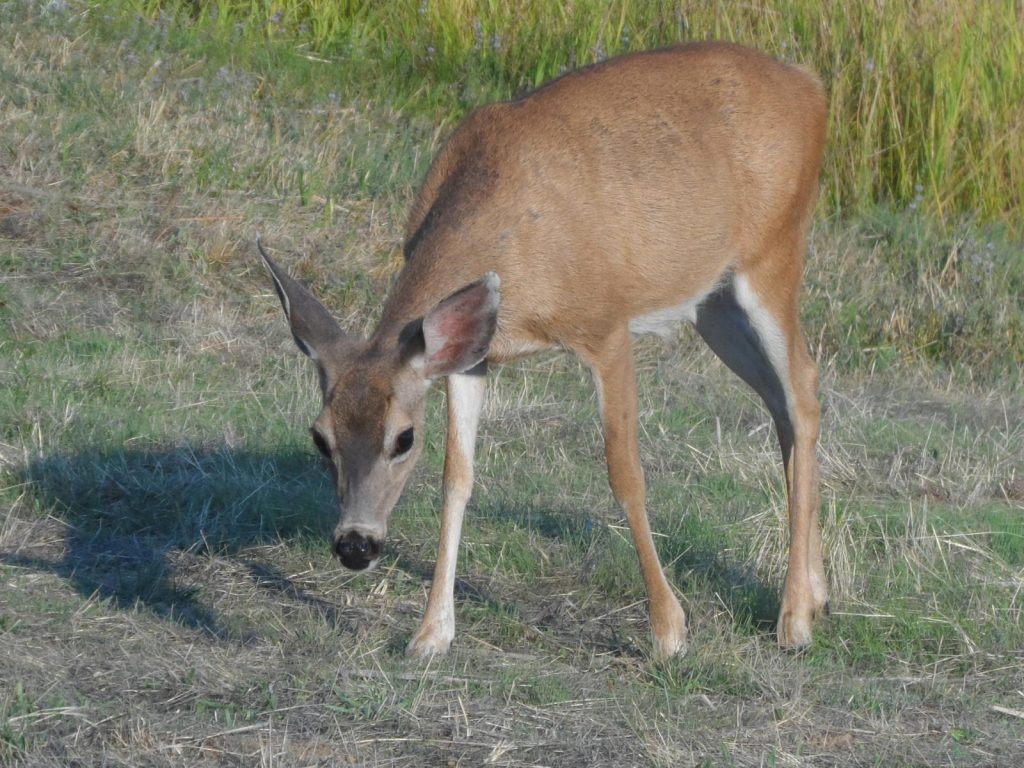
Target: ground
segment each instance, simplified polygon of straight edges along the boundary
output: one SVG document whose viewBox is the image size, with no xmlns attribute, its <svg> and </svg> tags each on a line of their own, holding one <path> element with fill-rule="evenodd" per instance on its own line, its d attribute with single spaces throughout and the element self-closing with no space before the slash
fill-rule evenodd
<svg viewBox="0 0 1024 768">
<path fill-rule="evenodd" d="M 492 371 L 478 452 L 478 481 L 460 551 L 456 639 L 449 656 L 422 664 L 402 654 L 421 614 L 436 552 L 444 397 L 432 393 L 426 453 L 394 515 L 389 553 L 371 574 L 351 575 L 329 557 L 334 499 L 307 432 L 319 399 L 312 369 L 294 347 L 252 243 L 256 233 L 356 331 L 368 328 L 399 264 L 403 212 L 444 132 L 379 104 L 345 104 L 300 79 L 283 82 L 180 49 L 156 26 L 106 30 L 18 2 L 0 9 L 0 763 L 37 766 L 317 765 L 1012 766 L 1024 759 L 1024 428 L 1018 380 L 983 376 L 884 348 L 887 331 L 913 319 L 921 295 L 946 291 L 953 308 L 984 275 L 955 271 L 981 253 L 997 272 L 1005 245 L 964 247 L 950 274 L 942 258 L 931 282 L 908 283 L 888 264 L 901 239 L 879 222 L 817 221 L 808 265 L 805 325 L 822 373 L 822 518 L 833 609 L 803 656 L 778 651 L 772 631 L 788 544 L 781 467 L 769 417 L 754 397 L 689 333 L 637 342 L 643 460 L 661 557 L 692 623 L 689 655 L 661 665 L 651 661 L 643 587 L 623 519 L 605 480 L 596 403 L 587 372 L 569 356 L 546 355 Z M 878 327 L 879 353 L 858 335 Z"/>
</svg>

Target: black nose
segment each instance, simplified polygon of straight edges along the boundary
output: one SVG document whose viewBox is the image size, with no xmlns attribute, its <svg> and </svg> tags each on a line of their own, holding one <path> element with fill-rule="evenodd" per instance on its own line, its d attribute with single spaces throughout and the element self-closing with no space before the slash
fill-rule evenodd
<svg viewBox="0 0 1024 768">
<path fill-rule="evenodd" d="M 380 543 L 361 534 L 353 531 L 338 538 L 334 544 L 334 550 L 344 566 L 353 570 L 363 570 L 379 557 L 381 550 Z"/>
</svg>

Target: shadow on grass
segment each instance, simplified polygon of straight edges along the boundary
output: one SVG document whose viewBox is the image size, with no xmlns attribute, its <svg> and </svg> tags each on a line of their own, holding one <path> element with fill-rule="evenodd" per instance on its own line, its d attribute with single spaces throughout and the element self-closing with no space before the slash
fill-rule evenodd
<svg viewBox="0 0 1024 768">
<path fill-rule="evenodd" d="M 182 582 L 173 563 L 173 552 L 232 554 L 252 545 L 303 535 L 325 538 L 334 520 L 333 496 L 329 484 L 310 456 L 302 453 L 268 455 L 222 448 L 186 448 L 55 455 L 35 461 L 23 471 L 21 479 L 39 508 L 68 523 L 63 555 L 57 560 L 0 552 L 0 562 L 53 572 L 68 580 L 83 596 L 98 595 L 125 609 L 144 608 L 160 616 L 218 638 L 237 637 L 199 597 L 197 588 Z M 280 583 L 252 565 L 249 572 L 256 582 Z M 318 601 L 304 593 L 292 596 L 301 602 Z"/>
<path fill-rule="evenodd" d="M 764 582 L 751 568 L 730 561 L 719 551 L 702 545 L 698 540 L 674 558 L 673 569 L 677 586 L 685 592 L 694 593 L 701 591 L 714 594 L 731 613 L 738 629 L 752 633 L 774 633 L 777 628 L 777 619 L 781 602 L 777 588 Z"/>
<path fill-rule="evenodd" d="M 207 448 L 181 447 L 173 449 L 59 454 L 36 460 L 19 474 L 37 508 L 68 524 L 62 554 L 55 559 L 0 551 L 0 563 L 55 573 L 86 597 L 98 596 L 125 610 L 141 609 L 219 639 L 250 640 L 253 629 L 241 629 L 213 611 L 199 588 L 178 571 L 179 552 L 236 557 L 256 587 L 317 611 L 331 627 L 358 630 L 360 623 L 382 620 L 379 615 L 370 616 L 358 605 L 341 607 L 321 598 L 272 567 L 243 552 L 248 547 L 302 536 L 322 544 L 325 569 L 330 567 L 327 541 L 336 521 L 335 497 L 328 478 L 311 455 L 303 452 L 265 454 L 215 446 Z M 417 579 L 430 580 L 434 564 L 406 552 L 393 552 L 397 566 Z M 456 591 L 463 597 L 497 610 L 510 610 L 506 602 L 459 579 Z M 395 639 L 397 649 L 408 639 L 403 637 Z"/>
<path fill-rule="evenodd" d="M 702 593 L 716 595 L 732 614 L 739 629 L 753 633 L 775 633 L 780 600 L 777 587 L 762 580 L 753 568 L 732 561 L 722 550 L 729 546 L 719 527 L 690 515 L 680 521 L 673 532 L 656 540 L 662 563 L 674 576 L 673 582 L 683 593 L 692 596 Z M 618 557 L 609 551 L 611 538 L 607 534 L 607 525 L 577 510 L 543 507 L 485 503 L 479 509 L 480 516 L 530 529 L 546 538 L 563 542 L 581 558 L 597 556 Z M 631 551 L 628 557 L 623 559 L 622 566 L 640 570 L 634 555 Z"/>
<path fill-rule="evenodd" d="M 210 610 L 199 590 L 177 572 L 175 553 L 237 555 L 256 585 L 318 610 L 333 627 L 351 624 L 349 614 L 294 583 L 273 568 L 241 554 L 246 547 L 302 536 L 325 542 L 335 521 L 335 500 L 327 478 L 310 455 L 302 452 L 268 454 L 240 451 L 225 447 L 185 448 L 53 455 L 33 462 L 20 477 L 38 508 L 68 523 L 62 556 L 52 559 L 0 552 L 0 563 L 53 572 L 68 580 L 81 595 L 101 597 L 126 610 L 143 608 L 159 616 L 217 638 L 249 639 Z M 663 561 L 675 570 L 677 586 L 690 595 L 702 591 L 717 594 L 731 610 L 738 625 L 757 631 L 773 630 L 779 602 L 776 592 L 749 570 L 731 564 L 716 550 L 720 533 L 698 521 L 688 518 L 669 536 L 658 541 Z M 566 545 L 569 555 L 584 558 L 623 557 L 623 567 L 638 567 L 631 553 L 611 553 L 607 526 L 574 509 L 518 504 L 482 498 L 477 515 L 492 522 L 519 527 Z M 517 612 L 518 606 L 470 581 L 458 579 L 458 595 L 496 613 Z M 396 563 L 405 572 L 425 580 L 431 578 L 434 564 L 402 551 Z"/>
</svg>

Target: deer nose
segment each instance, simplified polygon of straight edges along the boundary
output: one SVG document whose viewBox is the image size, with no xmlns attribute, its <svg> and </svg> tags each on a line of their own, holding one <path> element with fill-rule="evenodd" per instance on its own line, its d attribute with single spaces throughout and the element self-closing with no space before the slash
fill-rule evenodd
<svg viewBox="0 0 1024 768">
<path fill-rule="evenodd" d="M 358 532 L 352 531 L 338 537 L 334 543 L 334 550 L 344 566 L 352 570 L 363 570 L 379 557 L 382 548 L 381 543 Z"/>
</svg>

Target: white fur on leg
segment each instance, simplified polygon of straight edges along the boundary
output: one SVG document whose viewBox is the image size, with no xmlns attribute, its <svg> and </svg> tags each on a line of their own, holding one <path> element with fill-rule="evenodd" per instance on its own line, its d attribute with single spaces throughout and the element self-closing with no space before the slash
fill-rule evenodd
<svg viewBox="0 0 1024 768">
<path fill-rule="evenodd" d="M 454 587 L 458 549 L 465 509 L 471 495 L 476 434 L 480 415 L 483 405 L 486 380 L 483 376 L 455 374 L 448 376 L 447 386 L 450 430 L 446 447 L 450 461 L 446 461 L 441 537 L 433 581 L 421 625 L 407 647 L 407 655 L 420 658 L 446 653 L 455 635 L 454 602 Z M 450 469 L 455 476 L 447 476 Z"/>
</svg>

